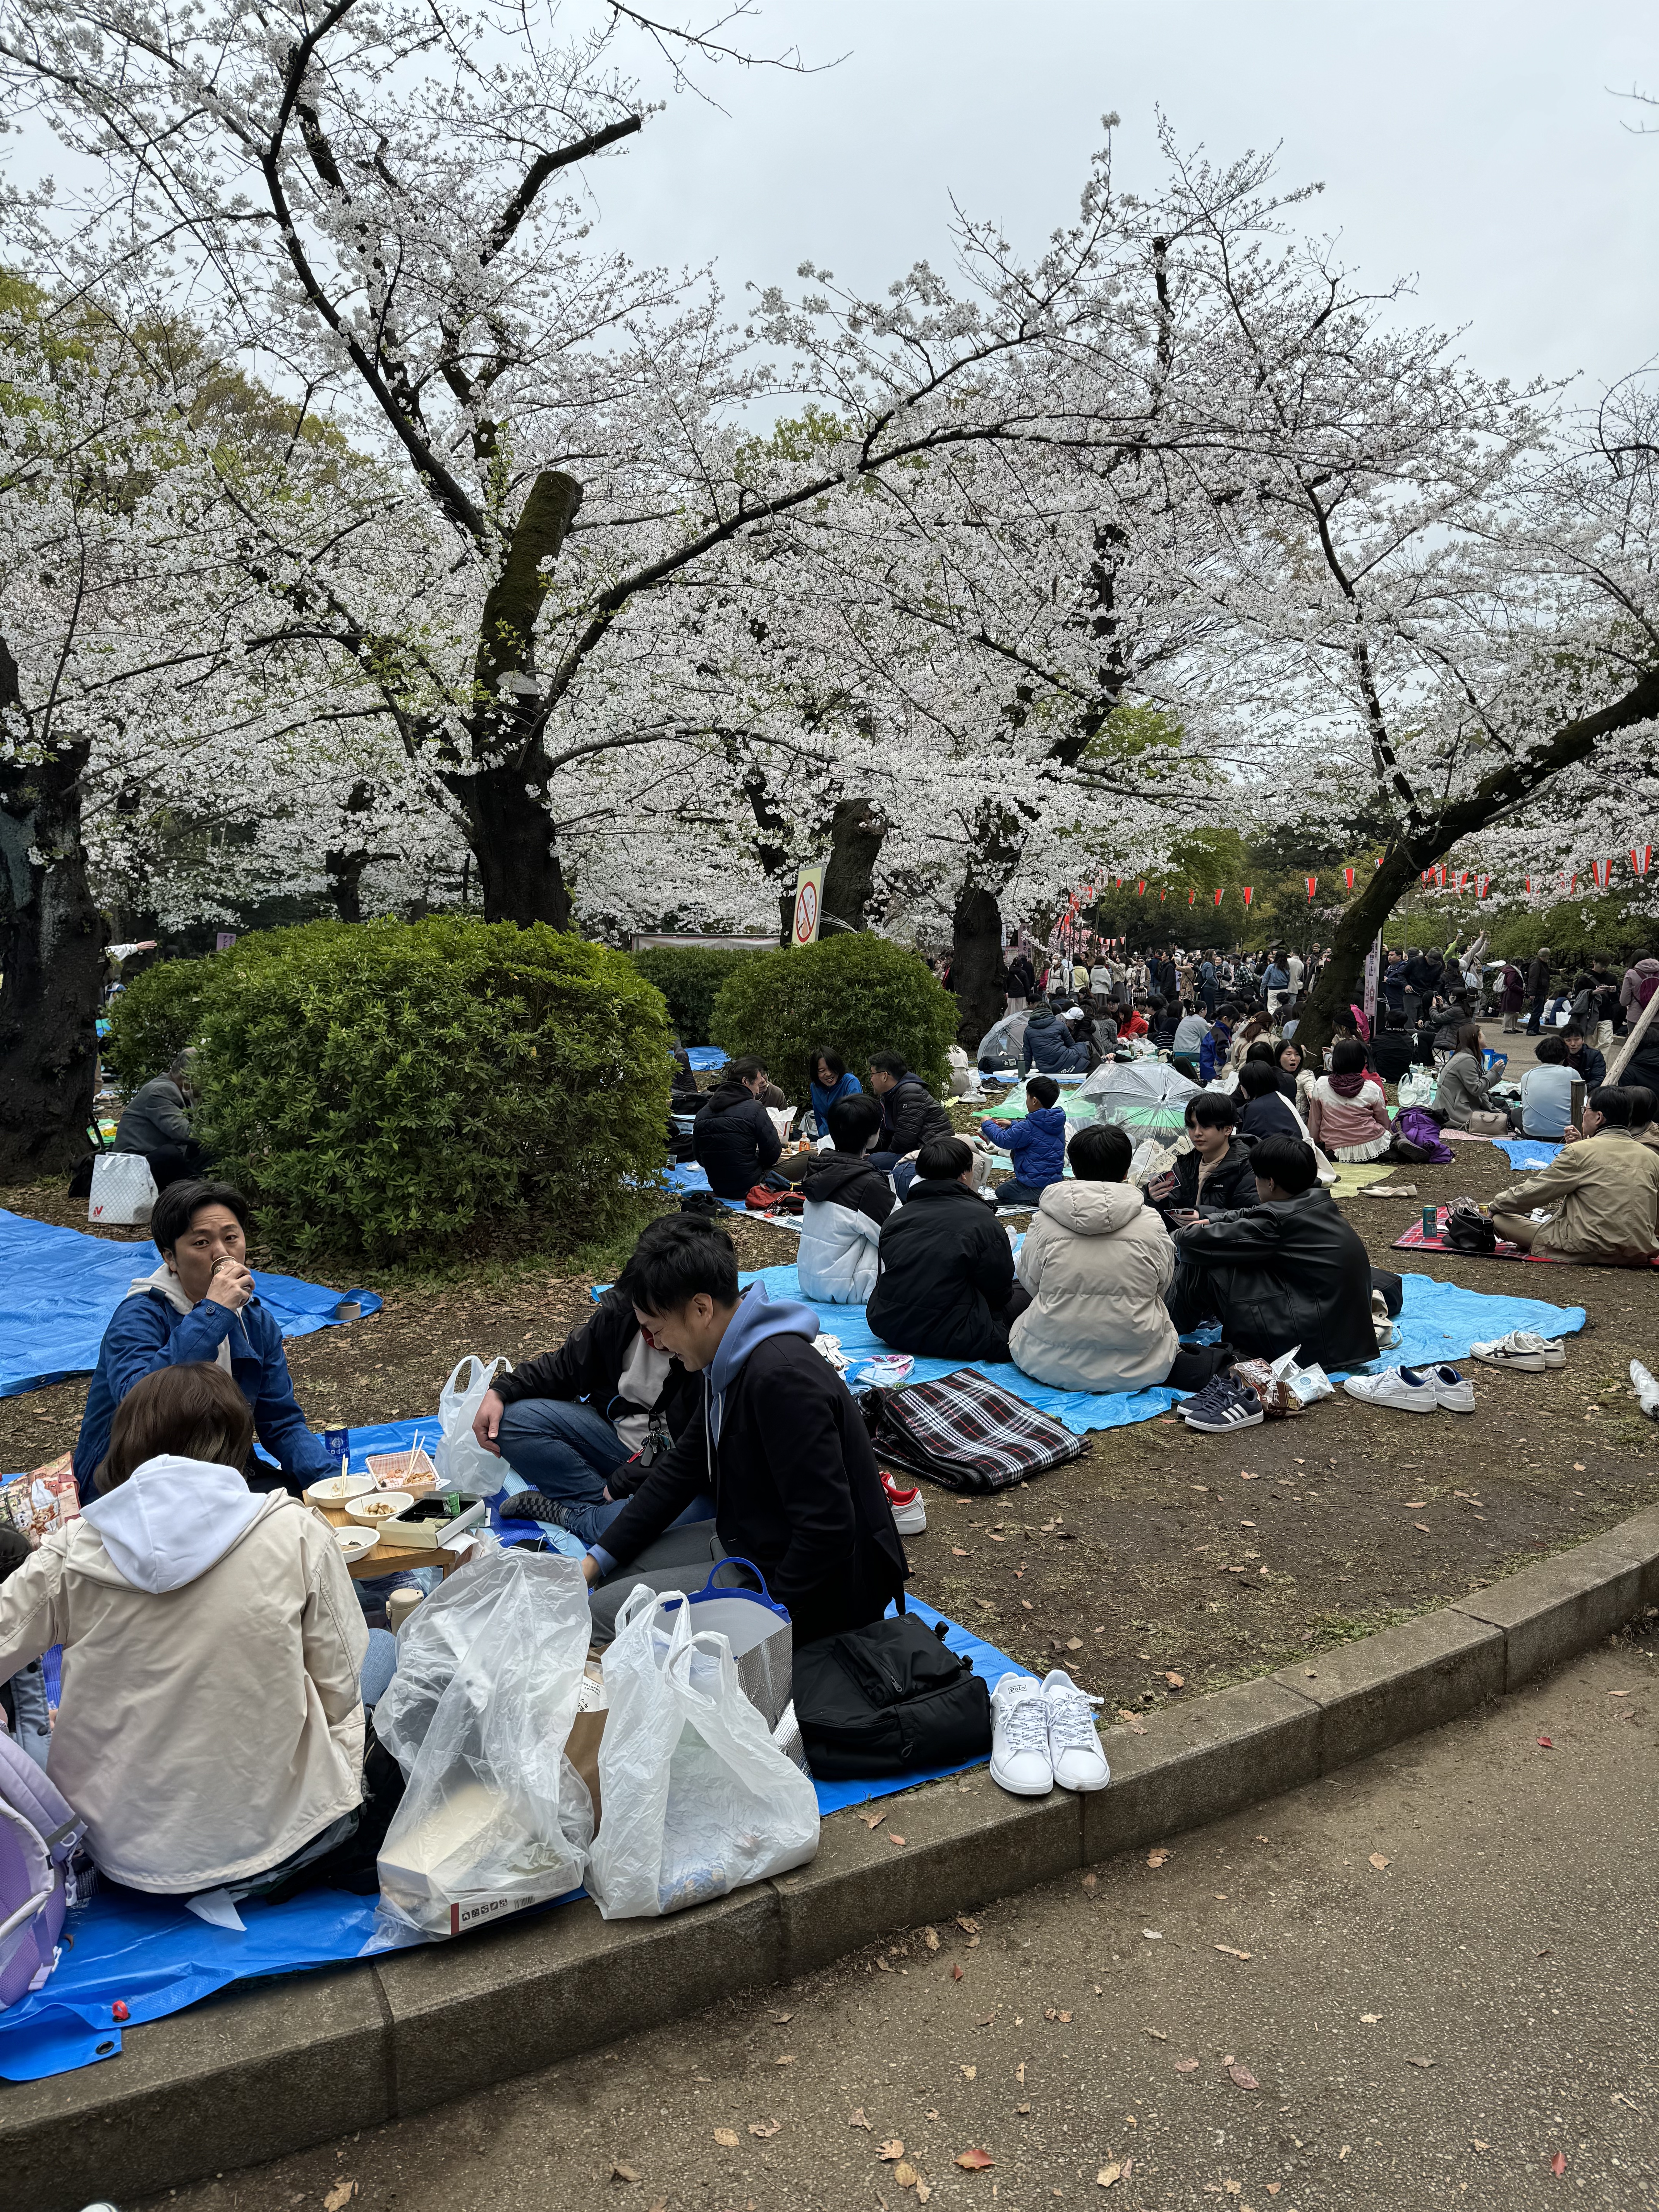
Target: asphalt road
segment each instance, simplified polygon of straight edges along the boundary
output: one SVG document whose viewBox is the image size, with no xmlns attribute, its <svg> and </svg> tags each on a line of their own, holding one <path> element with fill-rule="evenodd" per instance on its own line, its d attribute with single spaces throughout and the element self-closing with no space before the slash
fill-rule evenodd
<svg viewBox="0 0 1659 2212">
<path fill-rule="evenodd" d="M 1659 2045 L 1654 1985 L 1659 1637 L 1626 1638 L 1484 1713 L 1250 1814 L 1124 1859 L 931 1931 L 915 1929 L 812 1979 L 641 2033 L 634 2040 L 434 2112 L 160 2199 L 173 2211 L 544 2212 L 549 2206 L 738 2212 L 975 2205 L 1015 2212 L 1049 2206 L 1409 2212 L 1451 2205 L 1488 2212 L 1555 2203 L 1629 2212 L 1659 2200 Z"/>
</svg>

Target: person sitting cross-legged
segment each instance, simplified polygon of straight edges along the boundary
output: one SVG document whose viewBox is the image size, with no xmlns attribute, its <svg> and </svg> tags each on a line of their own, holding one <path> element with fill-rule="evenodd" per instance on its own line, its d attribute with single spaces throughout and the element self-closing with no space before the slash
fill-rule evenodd
<svg viewBox="0 0 1659 2212">
<path fill-rule="evenodd" d="M 892 1349 L 923 1357 L 1000 1362 L 1009 1358 L 1007 1330 L 1027 1296 L 1016 1289 L 1013 1257 L 1007 1236 L 988 1204 L 974 1191 L 972 1151 L 963 1139 L 952 1136 L 925 1144 L 903 1206 L 890 1217 L 880 1233 L 878 1279 L 866 1315 L 872 1331 Z"/>
<path fill-rule="evenodd" d="M 1294 1101 L 1284 1090 L 1285 1077 L 1271 1060 L 1248 1058 L 1238 1071 L 1238 1096 L 1244 1103 L 1237 1124 L 1239 1135 L 1250 1145 L 1269 1135 L 1290 1135 L 1302 1139 L 1306 1131 Z"/>
<path fill-rule="evenodd" d="M 777 1128 L 763 1101 L 770 1086 L 766 1069 L 758 1059 L 749 1057 L 732 1062 L 724 1070 L 720 1084 L 705 1096 L 692 1127 L 694 1157 L 705 1171 L 711 1190 L 720 1198 L 739 1201 L 779 1164 L 782 1147 Z"/>
<path fill-rule="evenodd" d="M 1569 1064 L 1565 1041 L 1558 1034 L 1542 1034 L 1535 1048 L 1535 1065 L 1522 1073 L 1520 1084 L 1521 1099 L 1520 1129 L 1523 1136 L 1559 1144 L 1572 1120 L 1571 1102 L 1574 1073 Z M 1587 1097 L 1599 1085 L 1586 1086 Z"/>
<path fill-rule="evenodd" d="M 1638 1103 L 1631 1088 L 1603 1085 L 1589 1097 L 1579 1132 L 1568 1131 L 1561 1152 L 1535 1176 L 1497 1194 L 1492 1202 L 1492 1218 L 1498 1234 L 1523 1249 L 1565 1259 L 1608 1265 L 1645 1265 L 1659 1245 L 1659 1152 L 1639 1140 Z M 1534 1208 L 1549 1208 L 1552 1218 L 1540 1224 L 1529 1218 Z"/>
<path fill-rule="evenodd" d="M 590 1548 L 582 1570 L 595 1590 L 594 1626 L 603 1634 L 607 1597 L 618 1601 L 641 1581 L 657 1589 L 696 1588 L 689 1575 L 729 1555 L 753 1563 L 790 1617 L 796 1645 L 878 1620 L 909 1572 L 863 1419 L 842 1379 L 813 1347 L 818 1323 L 810 1306 L 770 1300 L 759 1281 L 740 1291 L 732 1241 L 717 1229 L 696 1236 L 682 1217 L 643 1237 L 633 1259 L 635 1323 L 699 1381 L 702 1401 L 693 1422 Z M 711 1491 L 715 1503 L 713 1525 L 684 1526 L 685 1510 Z"/>
<path fill-rule="evenodd" d="M 881 1229 L 897 1204 L 889 1179 L 871 1164 L 866 1150 L 878 1137 L 883 1118 L 878 1101 L 860 1092 L 843 1097 L 828 1109 L 827 1122 L 835 1149 L 811 1155 L 800 1188 L 804 1200 L 797 1275 L 803 1295 L 815 1301 L 853 1304 L 866 1303 L 877 1279 L 877 1248 Z"/>
<path fill-rule="evenodd" d="M 915 1170 L 912 1158 L 927 1140 L 951 1133 L 951 1116 L 899 1053 L 884 1051 L 872 1054 L 870 1063 L 870 1088 L 880 1104 L 883 1122 L 870 1159 L 878 1171 L 892 1175 L 898 1194 L 902 1198 Z"/>
<path fill-rule="evenodd" d="M 1192 1148 L 1147 1186 L 1148 1199 L 1170 1224 L 1198 1210 L 1227 1210 L 1254 1200 L 1255 1185 L 1250 1149 L 1236 1131 L 1234 1101 L 1227 1093 L 1204 1091 L 1188 1100 L 1183 1120 Z"/>
<path fill-rule="evenodd" d="M 1381 1157 L 1392 1143 L 1393 1132 L 1382 1085 L 1367 1073 L 1365 1047 L 1355 1037 L 1336 1042 L 1332 1048 L 1330 1073 L 1319 1076 L 1311 1088 L 1308 1109 L 1309 1133 L 1313 1143 L 1342 1163 L 1368 1163 Z"/>
<path fill-rule="evenodd" d="M 1230 1346 L 1182 1347 L 1164 1299 L 1175 1272 L 1175 1247 L 1158 1212 L 1127 1179 L 1133 1147 L 1127 1133 L 1113 1124 L 1097 1123 L 1076 1131 L 1068 1147 L 1073 1178 L 1046 1188 L 1018 1261 L 1018 1279 L 1032 1301 L 1012 1322 L 1009 1347 L 1015 1364 L 1036 1380 L 1059 1390 L 1105 1393 L 1133 1392 L 1164 1382 L 1182 1391 L 1196 1390 L 1237 1356 Z"/>
<path fill-rule="evenodd" d="M 1012 1208 L 1035 1206 L 1042 1192 L 1064 1176 L 1066 1127 L 1065 1112 L 1058 1107 L 1059 1086 L 1050 1077 L 1036 1076 L 1027 1081 L 1025 1097 L 1027 1111 L 1024 1119 L 1006 1124 L 989 1119 L 981 1123 L 981 1133 L 990 1144 L 1011 1153 L 1014 1176 L 997 1188 L 995 1194 L 998 1206 Z"/>
<path fill-rule="evenodd" d="M 1219 1320 L 1224 1335 L 1243 1356 L 1274 1358 L 1299 1346 L 1299 1362 L 1333 1370 L 1376 1359 L 1371 1268 L 1364 1243 L 1318 1179 L 1313 1147 L 1297 1139 L 1272 1135 L 1259 1141 L 1251 1156 L 1257 1202 L 1237 1210 L 1189 1223 L 1176 1235 L 1177 1271 L 1168 1299 L 1172 1319 L 1182 1334 L 1211 1320 Z"/>
</svg>

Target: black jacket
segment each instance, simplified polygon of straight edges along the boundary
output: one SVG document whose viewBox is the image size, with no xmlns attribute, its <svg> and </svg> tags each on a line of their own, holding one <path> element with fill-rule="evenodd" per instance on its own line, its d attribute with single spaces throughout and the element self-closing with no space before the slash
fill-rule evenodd
<svg viewBox="0 0 1659 2212">
<path fill-rule="evenodd" d="M 1334 1370 L 1376 1359 L 1376 1342 L 1371 1316 L 1371 1268 L 1364 1245 L 1325 1188 L 1318 1186 L 1294 1198 L 1261 1203 L 1177 1235 L 1178 1262 L 1198 1268 L 1211 1280 L 1226 1340 L 1245 1356 L 1274 1357 L 1299 1345 L 1298 1361 Z"/>
<path fill-rule="evenodd" d="M 757 1343 L 726 1390 L 718 1445 L 711 1442 L 706 1407 L 605 1532 L 602 1548 L 624 1567 L 705 1489 L 714 1497 L 716 1534 L 727 1553 L 756 1564 L 774 1597 L 790 1612 L 797 1644 L 879 1619 L 909 1572 L 862 1417 L 842 1379 L 804 1336 L 779 1335 Z"/>
<path fill-rule="evenodd" d="M 1005 978 L 1007 994 L 1029 999 L 1036 994 L 1036 986 L 1035 970 L 1028 957 L 1022 953 L 1009 963 Z"/>
<path fill-rule="evenodd" d="M 775 1127 L 766 1109 L 738 1083 L 727 1081 L 709 1093 L 693 1125 L 693 1153 L 707 1174 L 711 1189 L 720 1197 L 741 1200 L 779 1159 L 782 1146 Z"/>
<path fill-rule="evenodd" d="M 1205 1210 L 1226 1211 L 1253 1205 L 1257 1196 L 1249 1146 L 1235 1135 L 1226 1153 L 1204 1182 L 1202 1197 L 1199 1196 L 1200 1156 L 1195 1149 L 1177 1158 L 1174 1164 L 1176 1188 L 1158 1205 L 1162 1213 L 1193 1210 L 1201 1205 Z"/>
<path fill-rule="evenodd" d="M 799 1188 L 805 1202 L 838 1205 L 860 1212 L 879 1225 L 884 1223 L 897 1202 L 890 1180 L 862 1156 L 831 1151 L 814 1153 L 807 1161 Z"/>
<path fill-rule="evenodd" d="M 1088 1046 L 1078 1042 L 1073 1027 L 1048 1009 L 1041 1007 L 1032 1013 L 1024 1030 L 1021 1052 L 1021 1072 L 1035 1069 L 1040 1073 L 1075 1073 L 1087 1068 Z"/>
<path fill-rule="evenodd" d="M 631 1301 L 613 1287 L 599 1300 L 590 1320 L 570 1334 L 562 1345 L 499 1376 L 493 1387 L 506 1406 L 532 1396 L 567 1401 L 585 1400 L 608 1421 L 631 1412 L 660 1415 L 671 1437 L 678 1439 L 692 1422 L 701 1403 L 701 1382 L 673 1358 L 656 1403 L 646 1407 L 618 1398 L 617 1385 L 640 1334 Z M 638 1476 L 634 1462 L 629 1462 L 606 1479 L 613 1497 L 623 1493 Z"/>
<path fill-rule="evenodd" d="M 915 1074 L 907 1073 L 881 1096 L 882 1123 L 874 1150 L 903 1158 L 933 1139 L 954 1134 L 949 1115 Z"/>
<path fill-rule="evenodd" d="M 1382 1081 L 1398 1083 L 1412 1064 L 1415 1048 L 1414 1035 L 1404 1031 L 1385 1030 L 1376 1036 L 1370 1049 L 1371 1066 Z"/>
<path fill-rule="evenodd" d="M 918 1180 L 912 1182 L 905 1204 L 889 1218 L 880 1234 L 878 1284 L 866 1311 L 870 1328 L 886 1345 L 918 1356 L 962 1360 L 1006 1359 L 1006 1328 L 997 1317 L 1013 1288 L 1016 1267 L 1008 1239 L 985 1201 L 958 1182 Z"/>
<path fill-rule="evenodd" d="M 1237 1133 L 1253 1143 L 1264 1137 L 1273 1135 L 1291 1135 L 1300 1139 L 1303 1133 L 1292 1113 L 1293 1095 L 1288 1099 L 1281 1088 L 1245 1103 L 1238 1118 Z M 1249 1194 L 1231 1203 L 1247 1206 L 1254 1201 L 1253 1183 Z"/>
</svg>

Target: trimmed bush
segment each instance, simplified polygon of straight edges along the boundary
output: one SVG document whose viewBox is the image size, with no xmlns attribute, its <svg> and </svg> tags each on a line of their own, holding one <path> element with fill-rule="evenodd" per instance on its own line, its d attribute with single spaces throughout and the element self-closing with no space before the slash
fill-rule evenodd
<svg viewBox="0 0 1659 2212">
<path fill-rule="evenodd" d="M 805 1103 L 809 1053 L 819 1046 L 836 1051 L 867 1088 L 868 1057 L 878 1049 L 899 1052 L 938 1097 L 948 1087 L 948 1048 L 956 1041 L 958 1012 L 956 1001 L 915 952 L 872 934 L 840 933 L 819 944 L 757 954 L 730 977 L 718 995 L 710 1039 L 733 1057 L 757 1054 L 793 1103 Z"/>
<path fill-rule="evenodd" d="M 386 918 L 356 926 L 328 921 L 245 937 L 232 951 L 194 965 L 210 971 L 201 1008 L 203 1134 L 216 1154 L 216 1170 L 240 1184 L 259 1209 L 262 1230 L 283 1251 L 433 1261 L 535 1246 L 571 1247 L 596 1242 L 630 1224 L 642 1182 L 662 1168 L 670 1064 L 661 1002 L 622 954 L 541 926 L 528 929 L 438 915 L 410 925 Z"/>
<path fill-rule="evenodd" d="M 670 1020 L 683 1045 L 702 1045 L 712 1042 L 710 1028 L 715 1000 L 723 985 L 744 963 L 763 956 L 751 948 L 720 949 L 689 947 L 684 949 L 654 948 L 632 952 L 629 957 L 638 971 L 661 993 L 667 1006 Z"/>
<path fill-rule="evenodd" d="M 222 963 L 232 956 L 216 953 L 204 958 L 168 961 L 139 974 L 108 1005 L 111 1033 L 100 1049 L 104 1067 L 128 1095 L 154 1077 L 166 1073 L 182 1048 L 198 1042 L 215 962 Z"/>
</svg>

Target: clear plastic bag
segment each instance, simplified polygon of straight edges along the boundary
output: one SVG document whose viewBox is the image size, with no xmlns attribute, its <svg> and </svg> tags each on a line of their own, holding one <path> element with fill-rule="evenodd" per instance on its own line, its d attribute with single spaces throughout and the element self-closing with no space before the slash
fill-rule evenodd
<svg viewBox="0 0 1659 2212">
<path fill-rule="evenodd" d="M 379 1854 L 382 1899 L 376 1932 L 390 1940 L 449 1936 L 578 1887 L 593 1828 L 591 1801 L 563 1753 L 579 1700 L 591 1628 L 586 1587 L 576 1562 L 514 1547 L 461 1569 L 416 1609 L 400 1633 L 398 1668 L 375 1709 L 375 1733 L 403 1766 L 408 1786 Z"/>
<path fill-rule="evenodd" d="M 692 1608 L 683 1602 L 665 1616 L 664 1599 L 641 1584 L 625 1600 L 603 1666 L 608 1715 L 597 1759 L 603 1818 L 590 1855 L 586 1885 L 605 1919 L 665 1915 L 808 1862 L 819 1846 L 819 1821 L 815 1786 L 773 1739 L 769 1725 L 742 1692 L 726 1638 L 692 1628 Z"/>
<path fill-rule="evenodd" d="M 501 1488 L 505 1462 L 479 1444 L 471 1429 L 475 1417 L 498 1370 L 511 1372 L 511 1364 L 501 1356 L 487 1363 L 471 1353 L 457 1364 L 441 1394 L 439 1411 L 441 1434 L 434 1455 L 441 1486 L 474 1498 L 492 1496 Z M 459 1383 L 464 1370 L 469 1376 L 464 1387 Z"/>
</svg>

